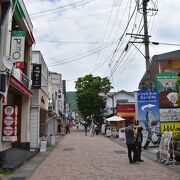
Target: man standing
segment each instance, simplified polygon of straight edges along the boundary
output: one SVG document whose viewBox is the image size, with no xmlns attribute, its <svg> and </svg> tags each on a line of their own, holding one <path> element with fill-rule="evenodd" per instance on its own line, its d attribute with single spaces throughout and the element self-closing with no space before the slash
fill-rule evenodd
<svg viewBox="0 0 180 180">
<path fill-rule="evenodd" d="M 142 162 L 143 162 L 145 161 L 141 159 L 141 152 L 142 146 L 143 136 L 142 132 L 143 128 L 142 127 L 138 127 L 137 132 L 136 142 L 137 154 L 137 161 Z"/>
<path fill-rule="evenodd" d="M 133 127 L 133 124 L 129 124 L 127 128 L 126 126 L 125 132 L 126 140 L 126 144 L 128 149 L 128 153 L 129 163 L 131 163 L 131 164 L 136 162 L 136 152 L 135 139 Z M 133 153 L 133 159 L 132 156 L 132 151 Z"/>
</svg>

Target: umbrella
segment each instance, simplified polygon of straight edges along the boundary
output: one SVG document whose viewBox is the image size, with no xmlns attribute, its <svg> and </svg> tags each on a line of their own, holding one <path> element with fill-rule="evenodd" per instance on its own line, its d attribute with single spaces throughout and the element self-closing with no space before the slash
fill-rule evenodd
<svg viewBox="0 0 180 180">
<path fill-rule="evenodd" d="M 119 116 L 113 116 L 111 117 L 106 119 L 106 121 L 122 121 L 127 120 Z"/>
</svg>

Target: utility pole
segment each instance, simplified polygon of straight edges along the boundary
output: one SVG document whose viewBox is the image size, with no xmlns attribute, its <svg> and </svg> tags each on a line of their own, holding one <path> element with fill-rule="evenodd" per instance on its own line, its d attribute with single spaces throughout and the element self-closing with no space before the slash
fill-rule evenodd
<svg viewBox="0 0 180 180">
<path fill-rule="evenodd" d="M 149 38 L 148 31 L 147 12 L 147 5 L 149 1 L 150 0 L 143 0 L 143 10 L 144 26 L 144 35 L 145 51 L 146 66 L 147 74 L 147 88 L 150 89 L 151 89 L 151 80 L 150 67 L 150 63 L 149 48 Z"/>
</svg>

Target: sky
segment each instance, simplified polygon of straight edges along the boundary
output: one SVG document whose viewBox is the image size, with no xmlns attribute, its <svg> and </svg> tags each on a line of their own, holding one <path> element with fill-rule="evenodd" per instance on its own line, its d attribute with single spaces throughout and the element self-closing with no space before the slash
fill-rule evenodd
<svg viewBox="0 0 180 180">
<path fill-rule="evenodd" d="M 141 4 L 142 0 L 139 0 L 139 4 L 135 4 L 136 0 L 24 0 L 27 9 L 33 24 L 33 32 L 36 42 L 33 46 L 33 50 L 40 50 L 50 71 L 61 73 L 64 80 L 66 80 L 67 91 L 75 91 L 75 82 L 79 77 L 83 77 L 88 74 L 93 74 L 93 76 L 108 77 L 114 87 L 111 91 L 115 92 L 120 90 L 133 91 L 138 90 L 138 85 L 146 69 L 146 65 L 144 55 L 144 43 L 135 43 L 136 47 L 128 41 L 135 42 L 143 40 L 134 38 L 125 33 L 144 34 L 143 25 Z M 162 44 L 149 46 L 150 50 L 150 58 L 154 55 L 168 52 L 180 49 L 180 4 L 179 0 L 175 0 L 171 1 L 167 0 L 150 0 L 147 7 L 157 11 L 148 11 L 148 29 L 151 42 L 167 43 L 176 45 L 166 45 Z M 128 49 L 124 49 L 128 43 Z M 137 49 L 141 50 L 141 54 Z"/>
</svg>

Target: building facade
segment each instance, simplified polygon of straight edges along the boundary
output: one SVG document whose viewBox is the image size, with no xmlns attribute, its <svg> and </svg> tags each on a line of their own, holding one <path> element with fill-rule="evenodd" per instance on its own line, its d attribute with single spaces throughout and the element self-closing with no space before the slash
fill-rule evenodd
<svg viewBox="0 0 180 180">
<path fill-rule="evenodd" d="M 55 135 L 58 133 L 60 133 L 61 129 L 64 125 L 64 120 L 65 116 L 64 109 L 65 109 L 64 102 L 65 100 L 63 90 L 64 92 L 63 84 L 62 75 L 54 72 L 50 72 L 49 70 L 48 85 L 48 95 L 49 99 L 48 106 L 49 113 L 48 118 L 48 136 Z"/>
<path fill-rule="evenodd" d="M 1 77 L 3 73 L 5 77 L 1 83 L 1 91 L 3 86 L 5 87 L 5 91 L 1 93 L 0 110 L 1 114 L 0 119 L 0 129 L 3 129 L 0 132 L 0 155 L 4 156 L 5 150 L 12 147 L 16 147 L 20 148 L 29 149 L 30 147 L 29 115 L 30 109 L 30 99 L 32 96 L 32 92 L 30 91 L 31 69 L 31 64 L 32 56 L 31 58 L 32 45 L 34 42 L 34 38 L 32 33 L 33 27 L 29 16 L 23 1 L 19 0 L 17 1 L 0 1 L 1 24 L 0 45 L 0 65 Z M 7 111 L 5 110 L 12 110 L 12 107 L 15 107 L 16 111 L 16 116 L 13 120 L 11 115 L 5 118 Z M 3 58 L 7 61 L 7 57 L 11 60 L 8 64 L 4 63 Z M 14 126 L 12 128 L 9 118 L 12 122 Z M 9 65 L 15 62 L 11 68 Z M 15 136 L 12 138 L 12 134 Z M 8 68 L 9 70 L 5 69 Z"/>
<path fill-rule="evenodd" d="M 32 54 L 32 74 L 33 72 L 33 68 L 40 67 L 41 67 L 40 73 L 41 79 L 40 77 L 41 82 L 39 86 L 33 86 L 33 83 L 32 86 L 32 90 L 33 96 L 31 99 L 30 121 L 30 147 L 33 148 L 39 148 L 40 146 L 40 142 L 42 137 L 47 135 L 47 128 L 46 123 L 48 119 L 48 69 L 43 57 L 40 51 L 33 51 Z"/>
</svg>

